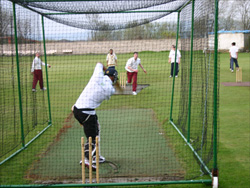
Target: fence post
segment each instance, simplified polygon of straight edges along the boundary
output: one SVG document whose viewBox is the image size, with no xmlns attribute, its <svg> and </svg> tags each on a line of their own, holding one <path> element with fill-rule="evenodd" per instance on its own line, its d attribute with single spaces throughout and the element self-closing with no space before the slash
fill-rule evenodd
<svg viewBox="0 0 250 188">
<path fill-rule="evenodd" d="M 218 6 L 218 0 L 215 0 L 215 19 L 214 38 L 214 88 L 213 107 L 213 146 L 213 176 L 218 176 L 217 161 L 217 109 L 217 104 L 218 90 L 217 86 L 218 78 L 217 72 L 218 64 L 217 59 L 218 61 Z"/>
<path fill-rule="evenodd" d="M 24 129 L 23 126 L 23 118 L 22 103 L 21 88 L 20 77 L 19 62 L 18 45 L 17 33 L 17 29 L 16 24 L 17 26 L 16 19 L 16 9 L 14 1 L 13 4 L 13 14 L 14 26 L 15 40 L 16 56 L 17 73 L 18 88 L 19 100 L 19 106 L 20 116 L 21 132 L 22 146 L 24 149 L 25 145 Z"/>
<path fill-rule="evenodd" d="M 177 56 L 178 41 L 179 35 L 179 29 L 180 15 L 180 11 L 178 11 L 178 17 L 177 26 L 176 41 L 175 56 L 174 69 L 173 74 L 173 78 L 172 93 L 171 100 L 170 115 L 170 121 L 173 121 L 172 115 L 173 107 L 174 93 L 175 77 L 175 72 L 176 66 L 175 64 Z"/>
<path fill-rule="evenodd" d="M 188 109 L 188 123 L 187 138 L 187 142 L 190 143 L 190 130 L 191 114 L 191 108 L 192 92 L 192 72 L 193 56 L 193 46 L 194 30 L 194 11 L 195 5 L 194 7 L 195 2 L 196 1 L 192 0 L 192 19 L 191 36 L 191 46 L 190 63 L 190 70 L 189 87 L 189 92 Z"/>
<path fill-rule="evenodd" d="M 45 36 L 44 21 L 44 17 L 43 15 L 41 16 L 42 20 L 42 27 L 43 39 L 44 55 L 45 61 L 44 59 L 45 63 L 46 76 L 47 90 L 48 103 L 49 113 L 49 120 L 48 124 L 51 124 L 52 123 L 51 112 L 50 97 L 49 86 L 48 75 L 47 60 L 46 49 Z"/>
</svg>

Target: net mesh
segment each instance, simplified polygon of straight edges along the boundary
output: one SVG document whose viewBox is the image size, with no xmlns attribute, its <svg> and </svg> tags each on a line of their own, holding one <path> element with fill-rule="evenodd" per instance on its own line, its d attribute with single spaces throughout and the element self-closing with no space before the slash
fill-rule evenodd
<svg viewBox="0 0 250 188">
<path fill-rule="evenodd" d="M 17 39 L 19 55 L 19 64 L 20 84 L 22 107 L 22 111 L 23 129 L 21 129 L 20 122 L 21 122 L 20 117 L 17 71 L 15 41 L 12 9 L 6 7 L 9 3 L 5 1 L 1 2 L 1 31 L 0 35 L 1 41 L 1 105 L 1 147 L 0 158 L 4 157 L 6 154 L 19 146 L 21 142 L 21 135 L 27 138 L 27 142 L 38 133 L 34 131 L 39 131 L 43 129 L 36 127 L 48 123 L 47 106 L 45 101 L 46 93 L 39 93 L 39 95 L 35 95 L 31 92 L 32 80 L 32 76 L 30 72 L 33 59 L 33 55 L 35 51 L 41 51 L 41 43 L 39 34 L 38 25 L 33 25 L 31 28 L 31 18 L 33 23 L 41 22 L 37 17 L 31 17 L 32 14 L 29 15 L 25 14 L 23 15 L 19 12 L 17 12 L 17 25 L 18 39 Z"/>
<path fill-rule="evenodd" d="M 178 1 L 174 1 L 170 0 L 164 1 L 146 1 L 93 1 L 71 2 L 48 2 L 44 3 L 36 2 L 28 2 L 21 4 L 30 8 L 43 13 L 46 17 L 57 22 L 78 28 L 92 30 L 114 30 L 130 28 L 149 23 L 164 17 L 177 10 L 185 4 L 188 0 Z M 130 12 L 132 11 L 137 11 L 136 13 Z"/>
<path fill-rule="evenodd" d="M 12 1 L 0 0 L 1 5 L 0 12 L 1 17 L 0 26 L 0 80 L 1 84 L 0 99 L 1 110 L 0 117 L 1 126 L 0 131 L 0 162 L 22 147 L 22 131 L 26 144 L 48 126 L 50 110 L 53 125 L 25 150 L 1 165 L 0 172 L 0 185 L 42 184 L 46 185 L 57 184 L 81 184 L 81 167 L 78 163 L 81 159 L 81 136 L 86 138 L 82 127 L 71 112 L 71 108 L 87 84 L 93 73 L 97 62 L 101 62 L 106 66 L 106 56 L 112 48 L 117 57 L 118 82 L 123 86 L 123 91 L 116 91 L 109 101 L 104 101 L 96 110 L 100 127 L 100 153 L 106 158 L 106 162 L 100 164 L 100 183 L 125 182 L 166 181 L 200 179 L 207 179 L 213 167 L 213 139 L 214 51 L 211 39 L 214 29 L 214 0 L 195 0 L 194 25 L 192 29 L 192 2 L 187 0 L 133 1 L 85 1 L 61 2 L 56 0 L 52 1 L 16 0 L 17 35 L 19 66 L 16 62 L 15 38 Z M 36 85 L 37 92 L 32 92 L 33 75 L 31 73 L 32 62 L 37 51 L 41 53 L 40 59 L 44 62 L 46 53 L 47 63 L 52 67 L 47 69 L 49 77 L 46 77 L 46 68 L 42 66 L 43 79 L 44 85 L 50 91 L 40 91 L 39 84 Z M 124 67 L 135 51 L 140 53 L 141 65 L 146 69 L 147 75 L 138 65 L 137 88 L 137 96 L 131 94 L 133 85 L 122 81 L 127 81 L 127 72 Z M 170 77 L 171 67 L 169 56 L 172 45 L 176 45 L 178 35 L 177 47 L 181 54 L 178 77 Z M 194 154 L 175 129 L 169 122 L 171 109 L 171 100 L 173 100 L 172 113 L 173 122 L 185 139 L 190 134 L 190 143 L 200 160 Z M 20 113 L 17 68 L 19 68 L 23 126 L 23 131 L 20 125 Z M 190 133 L 188 127 L 189 97 L 190 75 L 192 79 L 192 86 L 190 126 Z M 191 36 L 192 30 L 194 34 L 193 48 L 192 77 L 190 73 L 191 47 Z M 43 46 L 41 14 L 44 20 L 46 51 Z M 180 13 L 179 32 L 177 36 L 177 10 L 184 6 Z M 86 167 L 85 176 L 89 182 L 89 171 Z M 97 173 L 93 172 L 94 181 Z M 49 109 L 48 98 L 50 102 L 51 109 Z M 46 82 L 48 78 L 49 88 Z"/>
</svg>

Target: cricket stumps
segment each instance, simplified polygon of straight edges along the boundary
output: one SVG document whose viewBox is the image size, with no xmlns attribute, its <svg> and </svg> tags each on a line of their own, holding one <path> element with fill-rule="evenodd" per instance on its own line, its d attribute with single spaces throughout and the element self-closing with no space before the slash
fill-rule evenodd
<svg viewBox="0 0 250 188">
<path fill-rule="evenodd" d="M 120 85 L 122 88 L 126 88 L 126 73 L 120 73 Z"/>
<path fill-rule="evenodd" d="M 236 82 L 242 82 L 242 69 L 240 66 L 237 70 L 236 68 Z"/>
<path fill-rule="evenodd" d="M 88 165 L 89 171 L 89 184 L 92 184 L 93 180 L 93 174 L 92 163 L 93 165 L 92 156 L 92 137 L 90 137 L 88 138 L 89 150 L 89 157 L 88 162 L 89 160 L 89 167 Z M 85 162 L 84 164 L 85 158 L 85 148 L 84 139 L 85 138 L 81 137 L 81 143 L 82 163 L 82 184 L 84 184 L 86 183 L 85 170 Z M 95 168 L 96 174 L 96 183 L 99 183 L 99 139 L 97 136 L 95 139 L 96 159 L 96 170 Z"/>
</svg>

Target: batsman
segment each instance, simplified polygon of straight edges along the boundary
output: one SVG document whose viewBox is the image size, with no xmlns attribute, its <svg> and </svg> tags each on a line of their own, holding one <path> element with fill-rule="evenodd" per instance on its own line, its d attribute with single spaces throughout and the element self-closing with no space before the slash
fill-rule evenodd
<svg viewBox="0 0 250 188">
<path fill-rule="evenodd" d="M 102 63 L 98 62 L 95 67 L 93 74 L 88 83 L 71 109 L 74 115 L 74 116 L 83 127 L 84 133 L 87 138 L 92 137 L 92 159 L 93 163 L 92 168 L 96 170 L 96 156 L 95 137 L 98 136 L 100 140 L 100 126 L 98 122 L 98 118 L 95 109 L 105 100 L 109 100 L 111 96 L 115 93 L 115 88 L 120 88 L 118 82 L 117 83 L 118 77 L 118 72 L 114 69 L 107 69 Z M 88 161 L 89 153 L 89 143 L 87 142 L 84 147 L 85 153 L 84 152 L 85 158 L 85 166 L 89 167 L 89 159 Z M 101 154 L 99 150 L 99 162 L 101 163 L 105 162 L 105 158 Z M 80 165 L 82 165 L 82 161 L 80 161 Z"/>
</svg>

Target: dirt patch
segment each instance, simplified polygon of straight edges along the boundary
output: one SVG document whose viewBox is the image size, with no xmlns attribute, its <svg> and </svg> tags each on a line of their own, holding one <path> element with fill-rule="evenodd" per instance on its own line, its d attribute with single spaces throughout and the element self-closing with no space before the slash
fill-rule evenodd
<svg viewBox="0 0 250 188">
<path fill-rule="evenodd" d="M 246 87 L 250 87 L 250 82 L 222 82 L 221 84 L 225 86 L 237 86 Z"/>
</svg>

